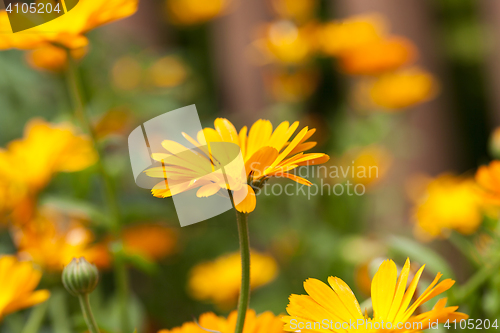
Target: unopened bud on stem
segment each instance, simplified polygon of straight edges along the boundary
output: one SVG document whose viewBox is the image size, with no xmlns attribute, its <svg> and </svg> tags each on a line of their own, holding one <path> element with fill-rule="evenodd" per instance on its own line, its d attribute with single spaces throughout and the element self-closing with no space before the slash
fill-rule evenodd
<svg viewBox="0 0 500 333">
<path fill-rule="evenodd" d="M 94 264 L 91 264 L 82 257 L 80 258 L 73 258 L 71 262 L 65 267 L 62 273 L 62 282 L 67 291 L 74 296 L 89 295 L 96 287 L 98 282 L 99 276 L 98 270 Z"/>
</svg>

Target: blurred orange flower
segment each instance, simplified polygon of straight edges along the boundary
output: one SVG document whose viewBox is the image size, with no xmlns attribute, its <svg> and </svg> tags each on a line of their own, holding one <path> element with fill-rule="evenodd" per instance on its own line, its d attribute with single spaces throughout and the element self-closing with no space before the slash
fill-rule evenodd
<svg viewBox="0 0 500 333">
<path fill-rule="evenodd" d="M 389 39 L 366 44 L 360 46 L 345 52 L 340 57 L 340 64 L 341 68 L 345 73 L 355 75 L 373 75 L 382 73 L 388 71 L 394 70 L 413 61 L 417 57 L 417 52 L 416 48 L 410 40 L 400 37 L 393 37 Z"/>
<path fill-rule="evenodd" d="M 384 178 L 392 162 L 392 156 L 388 150 L 381 146 L 375 145 L 372 145 L 360 148 L 353 148 L 347 151 L 341 158 L 341 165 L 348 171 L 347 167 L 352 167 L 347 174 L 347 178 L 357 184 L 362 184 L 366 186 L 373 185 L 377 183 Z"/>
<path fill-rule="evenodd" d="M 254 44 L 268 60 L 289 65 L 296 65 L 304 63 L 312 57 L 316 48 L 316 25 L 311 23 L 303 26 L 298 26 L 291 21 L 285 20 L 280 20 L 267 25 L 264 30 L 264 35 L 262 39 L 257 40 Z"/>
<path fill-rule="evenodd" d="M 237 316 L 237 311 L 232 311 L 227 318 L 220 317 L 211 312 L 202 314 L 196 322 L 189 322 L 185 323 L 180 327 L 174 328 L 170 330 L 165 329 L 157 332 L 160 333 L 205 333 L 210 330 L 210 332 L 231 333 L 235 331 Z M 279 316 L 276 316 L 272 313 L 268 311 L 256 316 L 255 310 L 248 310 L 246 314 L 243 333 L 284 333 L 282 328 L 283 324 Z"/>
<path fill-rule="evenodd" d="M 14 228 L 14 237 L 20 256 L 27 259 L 32 260 L 43 268 L 49 271 L 61 271 L 73 258 L 84 257 L 89 261 L 101 268 L 108 267 L 111 259 L 107 247 L 103 244 L 94 244 L 94 235 L 89 229 L 85 227 L 85 223 L 82 217 L 66 214 L 56 210 L 44 207 L 31 222 L 19 227 Z"/>
<path fill-rule="evenodd" d="M 222 256 L 213 261 L 201 263 L 192 268 L 188 283 L 188 288 L 191 295 L 198 300 L 209 301 L 224 309 L 231 308 L 236 302 L 239 294 L 241 278 L 241 260 L 239 252 Z M 270 256 L 252 251 L 251 256 L 251 268 L 250 285 L 252 289 L 260 287 L 274 280 L 278 272 L 278 267 L 276 261 Z"/>
<path fill-rule="evenodd" d="M 49 290 L 33 290 L 37 287 L 42 275 L 40 271 L 35 269 L 32 263 L 24 261 L 18 261 L 16 257 L 12 256 L 0 256 L 0 284 L 2 287 L 2 292 L 0 295 L 0 321 L 5 316 L 13 312 L 36 305 L 45 301 L 49 298 L 50 294 Z"/>
<path fill-rule="evenodd" d="M 65 14 L 51 21 L 23 31 L 13 33 L 10 24 L 7 14 L 4 10 L 0 11 L 0 32 L 2 36 L 0 43 L 0 50 L 13 48 L 24 49 L 33 49 L 46 46 L 49 44 L 57 44 L 71 49 L 83 47 L 88 44 L 88 40 L 83 34 L 93 29 L 105 24 L 130 16 L 136 12 L 138 4 L 138 0 L 110 0 L 104 1 L 84 0 L 80 0 L 74 8 Z"/>
<path fill-rule="evenodd" d="M 73 172 L 80 171 L 94 164 L 97 158 L 91 142 L 86 136 L 77 134 L 75 129 L 69 124 L 54 125 L 40 119 L 32 119 L 25 127 L 24 137 L 9 143 L 6 149 L 0 149 L 0 173 L 13 182 L 27 185 L 31 192 L 37 192 L 47 185 L 53 175 L 58 172 Z"/>
<path fill-rule="evenodd" d="M 270 87 L 270 91 L 275 100 L 285 102 L 300 102 L 311 96 L 317 86 L 318 74 L 315 70 L 308 68 L 299 68 L 291 70 L 283 69 L 275 69 L 266 76 L 268 86 Z"/>
<path fill-rule="evenodd" d="M 191 25 L 203 23 L 223 14 L 227 9 L 231 1 L 229 0 L 166 0 L 166 6 L 167 14 L 170 21 L 175 24 L 182 25 Z"/>
<path fill-rule="evenodd" d="M 380 77 L 371 85 L 370 92 L 370 97 L 375 104 L 384 108 L 389 112 L 394 112 L 428 100 L 435 96 L 437 92 L 437 83 L 433 76 L 429 73 L 419 68 L 414 67 L 407 69 L 385 74 Z"/>
<path fill-rule="evenodd" d="M 382 17 L 377 15 L 363 15 L 350 17 L 344 20 L 330 22 L 321 27 L 318 32 L 318 41 L 321 51 L 330 56 L 339 56 L 348 51 L 371 44 L 380 42 L 385 34 L 385 23 Z"/>
<path fill-rule="evenodd" d="M 134 116 L 128 109 L 119 107 L 108 111 L 95 123 L 94 130 L 97 139 L 101 139 L 107 137 L 111 135 L 119 135 L 124 136 L 129 134 L 129 130 L 132 128 L 132 124 L 134 120 Z"/>
<path fill-rule="evenodd" d="M 143 256 L 147 259 L 154 261 L 159 260 L 172 253 L 175 249 L 177 239 L 176 234 L 172 229 L 160 224 L 153 224 L 141 224 L 125 228 L 122 232 L 122 238 L 124 245 L 125 251 Z"/>
<path fill-rule="evenodd" d="M 308 21 L 313 18 L 316 10 L 318 6 L 318 0 L 271 0 L 272 7 L 279 17 L 283 19 L 287 19 L 295 21 L 299 23 L 303 23 Z"/>
<path fill-rule="evenodd" d="M 173 87 L 179 85 L 185 81 L 188 75 L 187 68 L 183 61 L 179 58 L 174 56 L 166 56 L 161 58 L 154 62 L 152 66 L 148 70 L 148 75 L 150 79 L 150 83 L 154 86 L 159 87 Z"/>
<path fill-rule="evenodd" d="M 483 219 L 483 215 L 484 203 L 478 190 L 478 186 L 473 179 L 445 174 L 429 182 L 417 201 L 417 205 L 415 208 L 416 234 L 423 239 L 436 238 L 446 238 L 452 229 L 464 234 L 471 234 L 476 231 Z"/>
<path fill-rule="evenodd" d="M 33 68 L 37 69 L 46 70 L 50 71 L 57 72 L 63 71 L 66 67 L 67 63 L 67 52 L 62 48 L 48 44 L 43 46 L 39 47 L 27 52 L 25 56 L 28 62 Z M 72 49 L 71 54 L 74 59 L 81 59 L 87 52 L 87 47 L 82 47 L 80 48 Z"/>
<path fill-rule="evenodd" d="M 487 165 L 479 167 L 476 173 L 475 177 L 477 182 L 480 186 L 482 190 L 481 195 L 485 199 L 487 204 L 491 204 L 496 206 L 500 206 L 500 161 L 496 160 Z"/>
</svg>

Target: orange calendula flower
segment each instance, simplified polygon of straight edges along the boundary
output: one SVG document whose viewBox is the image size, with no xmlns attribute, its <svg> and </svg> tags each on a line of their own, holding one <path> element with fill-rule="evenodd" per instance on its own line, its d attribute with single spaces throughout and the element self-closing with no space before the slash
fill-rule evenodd
<svg viewBox="0 0 500 333">
<path fill-rule="evenodd" d="M 407 69 L 382 75 L 371 85 L 370 92 L 370 97 L 375 104 L 384 108 L 389 112 L 409 107 L 428 100 L 435 96 L 437 91 L 437 83 L 433 76 L 429 73 L 418 68 Z"/>
<path fill-rule="evenodd" d="M 180 25 L 191 25 L 203 23 L 223 14 L 227 9 L 231 1 L 229 0 L 167 0 L 166 5 L 167 13 L 169 18 L 172 23 Z"/>
<path fill-rule="evenodd" d="M 67 62 L 67 52 L 63 49 L 59 47 L 48 44 L 47 45 L 39 47 L 30 51 L 26 53 L 26 58 L 28 62 L 33 68 L 37 69 L 46 70 L 54 72 L 58 72 L 62 71 L 66 68 Z M 78 59 L 82 58 L 86 53 L 88 48 L 84 47 L 73 49 L 72 48 L 71 53 L 73 58 Z"/>
<path fill-rule="evenodd" d="M 237 317 L 237 311 L 233 311 L 229 314 L 228 318 L 220 317 L 211 312 L 202 314 L 196 322 L 189 322 L 185 323 L 180 327 L 174 328 L 170 330 L 161 330 L 157 333 L 205 333 L 210 330 L 210 332 L 233 333 L 235 329 Z M 268 311 L 257 316 L 254 310 L 248 310 L 246 314 L 243 333 L 284 333 L 281 320 L 272 313 Z"/>
<path fill-rule="evenodd" d="M 267 84 L 272 95 L 277 101 L 290 102 L 300 102 L 311 96 L 317 86 L 318 80 L 318 74 L 315 70 L 307 68 L 302 68 L 298 69 L 286 70 L 280 69 L 274 70 L 266 76 Z"/>
<path fill-rule="evenodd" d="M 268 62 L 276 62 L 291 65 L 296 65 L 305 63 L 311 58 L 316 48 L 316 26 L 313 24 L 308 24 L 300 27 L 291 21 L 285 20 L 281 20 L 269 24 L 264 30 L 265 35 L 254 43 L 255 47 L 266 57 L 268 58 Z"/>
<path fill-rule="evenodd" d="M 313 17 L 318 6 L 318 0 L 272 0 L 271 3 L 274 10 L 280 18 L 293 20 L 300 23 L 305 22 L 309 20 Z"/>
<path fill-rule="evenodd" d="M 160 224 L 154 224 L 142 224 L 125 228 L 122 234 L 122 238 L 125 250 L 130 253 L 135 253 L 153 261 L 161 259 L 174 251 L 176 243 L 176 235 L 171 229 Z"/>
<path fill-rule="evenodd" d="M 383 146 L 371 145 L 360 148 L 353 148 L 346 152 L 341 158 L 341 166 L 347 171 L 346 174 L 347 178 L 357 184 L 362 184 L 366 186 L 373 185 L 379 182 L 383 178 L 384 178 L 392 162 L 392 155 Z"/>
<path fill-rule="evenodd" d="M 201 263 L 197 265 L 191 270 L 188 285 L 189 293 L 196 299 L 205 301 L 209 301 L 224 309 L 231 308 L 236 302 L 239 294 L 241 279 L 241 259 L 239 253 L 233 253 L 218 258 L 214 261 Z M 272 281 L 277 276 L 278 268 L 276 261 L 271 256 L 262 254 L 252 251 L 251 256 L 251 268 L 250 285 L 252 289 L 260 287 Z"/>
<path fill-rule="evenodd" d="M 477 170 L 475 178 L 477 182 L 482 190 L 481 195 L 485 200 L 487 205 L 500 206 L 500 161 L 496 160 L 491 162 L 486 166 L 482 166 Z"/>
<path fill-rule="evenodd" d="M 484 204 L 480 195 L 478 187 L 474 180 L 469 178 L 459 177 L 445 174 L 429 182 L 424 193 L 420 196 L 415 209 L 416 228 L 417 235 L 422 236 L 424 238 L 446 237 L 452 229 L 464 234 L 472 234 L 479 226 L 483 219 L 483 214 Z"/>
<path fill-rule="evenodd" d="M 34 268 L 32 263 L 25 261 L 18 261 L 16 257 L 12 256 L 0 256 L 0 284 L 2 287 L 2 291 L 0 294 L 0 320 L 6 315 L 16 311 L 36 305 L 45 301 L 49 298 L 50 294 L 49 290 L 33 290 L 37 287 L 42 275 L 40 271 Z"/>
<path fill-rule="evenodd" d="M 88 261 L 93 263 L 102 268 L 108 267 L 111 259 L 107 247 L 103 244 L 94 244 L 94 235 L 89 229 L 85 227 L 85 223 L 80 217 L 67 215 L 53 209 L 46 208 L 39 212 L 35 219 L 26 224 L 21 227 L 14 229 L 14 237 L 20 256 L 33 261 L 39 265 L 44 269 L 50 271 L 60 271 L 74 258 L 85 257 Z"/>
<path fill-rule="evenodd" d="M 356 16 L 343 20 L 330 22 L 321 27 L 318 33 L 318 41 L 320 49 L 326 54 L 332 56 L 339 56 L 346 52 L 368 44 L 379 42 L 385 34 L 384 20 L 377 15 L 365 15 L 363 16 Z"/>
<path fill-rule="evenodd" d="M 6 149 L 0 149 L 0 174 L 7 176 L 12 182 L 26 184 L 35 193 L 47 185 L 53 175 L 58 172 L 74 172 L 82 170 L 94 164 L 97 158 L 91 142 L 86 136 L 77 134 L 74 128 L 68 124 L 53 125 L 40 119 L 33 119 L 26 125 L 24 137 L 9 143 Z"/>
<path fill-rule="evenodd" d="M 416 57 L 417 52 L 415 47 L 412 42 L 405 38 L 399 37 L 394 37 L 389 39 L 366 44 L 343 53 L 340 58 L 340 65 L 343 71 L 349 74 L 356 75 L 372 75 L 396 69 L 413 61 Z"/>
<path fill-rule="evenodd" d="M 148 74 L 150 81 L 149 83 L 157 87 L 173 87 L 179 85 L 185 81 L 188 74 L 187 68 L 184 62 L 180 58 L 173 56 L 167 56 L 161 58 L 154 62 L 148 70 Z"/>
<path fill-rule="evenodd" d="M 49 44 L 57 44 L 71 49 L 83 47 L 88 44 L 88 40 L 83 34 L 99 26 L 130 16 L 136 12 L 138 4 L 138 0 L 112 0 L 106 1 L 80 0 L 75 7 L 63 15 L 43 24 L 13 34 L 6 10 L 0 11 L 0 33 L 2 33 L 2 38 L 0 42 L 0 50 L 13 48 L 24 49 L 33 49 L 46 46 Z"/>
<path fill-rule="evenodd" d="M 380 330 L 391 332 L 414 332 L 428 328 L 430 323 L 439 322 L 467 319 L 468 315 L 457 312 L 458 306 L 446 307 L 447 298 L 440 299 L 434 306 L 432 310 L 415 315 L 416 310 L 423 304 L 452 287 L 455 281 L 446 279 L 438 283 L 443 274 L 438 273 L 436 277 L 420 296 L 414 295 L 425 265 L 420 268 L 408 285 L 410 274 L 410 262 L 408 258 L 398 277 L 398 270 L 395 263 L 391 260 L 384 261 L 380 266 L 371 283 L 371 297 L 373 309 L 373 317 L 369 317 L 362 311 L 354 294 L 346 283 L 338 277 L 328 277 L 329 286 L 318 279 L 309 279 L 304 282 L 304 287 L 308 295 L 291 295 L 287 311 L 289 315 L 282 318 L 285 323 L 285 331 L 295 332 L 298 330 L 310 332 L 374 332 Z M 322 329 L 321 323 L 328 322 L 328 328 Z M 354 323 L 355 328 L 348 323 Z"/>
<path fill-rule="evenodd" d="M 162 141 L 162 145 L 168 153 L 153 153 L 151 158 L 165 164 L 161 167 L 154 167 L 144 171 L 149 177 L 164 178 L 167 173 L 176 175 L 168 183 L 164 180 L 157 184 L 152 191 L 153 196 L 164 198 L 193 189 L 198 188 L 197 197 L 206 197 L 217 194 L 221 189 L 227 191 L 229 186 L 223 173 L 212 173 L 213 154 L 203 147 L 210 143 L 225 142 L 235 144 L 240 147 L 245 166 L 246 179 L 236 179 L 231 182 L 234 196 L 245 195 L 236 206 L 237 210 L 244 213 L 252 212 L 256 205 L 256 198 L 254 190 L 261 187 L 265 181 L 272 177 L 285 177 L 302 184 L 310 186 L 311 182 L 290 172 L 300 166 L 322 164 L 329 160 L 329 156 L 322 153 L 312 153 L 304 154 L 304 152 L 314 147 L 317 143 L 306 141 L 314 134 L 315 129 L 304 128 L 289 142 L 299 125 L 298 121 L 290 125 L 287 121 L 280 124 L 274 131 L 271 122 L 267 120 L 258 120 L 248 132 L 246 125 L 238 133 L 232 123 L 223 118 L 217 118 L 214 124 L 215 129 L 207 128 L 199 132 L 196 140 L 184 133 L 184 137 L 191 143 L 200 149 L 200 153 L 191 151 L 179 143 L 169 140 Z M 176 156 L 179 151 L 186 155 Z M 237 171 L 233 177 L 240 177 Z M 169 158 L 175 155 L 175 159 Z"/>
</svg>

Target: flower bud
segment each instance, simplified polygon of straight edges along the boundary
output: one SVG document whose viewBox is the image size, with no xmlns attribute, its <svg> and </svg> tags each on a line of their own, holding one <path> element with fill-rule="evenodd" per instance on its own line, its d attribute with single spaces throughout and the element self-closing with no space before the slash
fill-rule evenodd
<svg viewBox="0 0 500 333">
<path fill-rule="evenodd" d="M 92 292 L 97 285 L 99 277 L 98 271 L 95 265 L 91 264 L 82 257 L 80 258 L 73 258 L 71 262 L 65 267 L 62 273 L 62 282 L 67 291 L 74 296 L 86 295 Z"/>
</svg>

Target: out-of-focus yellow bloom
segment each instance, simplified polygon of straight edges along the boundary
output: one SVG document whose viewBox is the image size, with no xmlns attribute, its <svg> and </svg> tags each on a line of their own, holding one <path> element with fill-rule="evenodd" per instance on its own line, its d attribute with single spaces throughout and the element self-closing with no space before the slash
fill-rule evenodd
<svg viewBox="0 0 500 333">
<path fill-rule="evenodd" d="M 114 64 L 111 72 L 114 85 L 120 89 L 125 90 L 133 90 L 140 85 L 142 78 L 142 68 L 140 63 L 134 58 L 129 56 L 125 56 L 117 60 Z"/>
<path fill-rule="evenodd" d="M 416 58 L 417 51 L 412 42 L 405 38 L 399 37 L 394 37 L 389 39 L 366 44 L 345 52 L 340 57 L 340 65 L 342 70 L 348 74 L 357 75 L 373 75 L 382 73 L 388 71 L 394 70 L 412 61 Z"/>
<path fill-rule="evenodd" d="M 435 96 L 437 92 L 437 84 L 435 79 L 430 73 L 418 68 L 411 68 L 382 75 L 372 85 L 370 89 L 370 97 L 375 104 L 384 108 L 390 112 L 397 111 L 428 100 Z"/>
<path fill-rule="evenodd" d="M 124 108 L 116 108 L 110 110 L 103 115 L 96 123 L 94 127 L 94 132 L 98 140 L 112 135 L 119 135 L 124 136 L 129 134 L 132 127 L 133 120 L 133 116 L 131 112 Z"/>
<path fill-rule="evenodd" d="M 151 82 L 153 86 L 160 87 L 173 87 L 179 85 L 184 82 L 187 76 L 187 69 L 185 64 L 178 58 L 174 56 L 166 56 L 158 60 L 149 68 L 148 73 Z"/>
<path fill-rule="evenodd" d="M 85 46 L 89 43 L 87 39 L 83 34 L 97 27 L 129 16 L 135 13 L 137 9 L 138 0 L 109 0 L 105 1 L 85 0 L 80 0 L 74 8 L 65 14 L 51 21 L 23 31 L 13 33 L 5 10 L 0 11 L 0 32 L 2 35 L 0 42 L 0 50 L 13 48 L 24 49 L 33 49 L 46 46 L 49 44 L 56 44 L 64 46 L 71 49 Z"/>
<path fill-rule="evenodd" d="M 230 176 L 234 179 L 230 188 L 233 192 L 233 197 L 245 196 L 235 207 L 239 212 L 250 213 L 256 208 L 256 196 L 251 184 L 257 186 L 267 179 L 274 177 L 284 177 L 305 185 L 311 186 L 310 181 L 289 172 L 302 165 L 319 165 L 329 160 L 329 156 L 322 153 L 303 153 L 315 146 L 317 142 L 306 142 L 314 134 L 315 129 L 304 128 L 289 142 L 299 125 L 298 121 L 290 125 L 288 121 L 282 122 L 273 132 L 273 127 L 270 121 L 262 119 L 253 124 L 247 135 L 247 126 L 243 127 L 238 134 L 232 123 L 223 118 L 217 118 L 214 123 L 215 129 L 205 128 L 197 134 L 197 141 L 183 132 L 185 139 L 195 146 L 200 148 L 202 153 L 198 154 L 178 143 L 170 140 L 164 140 L 161 145 L 168 153 L 153 152 L 152 158 L 165 164 L 161 167 L 153 167 L 144 172 L 150 177 L 164 179 L 152 188 L 152 194 L 157 197 L 164 198 L 193 189 L 198 188 L 197 197 L 206 197 L 217 194 L 221 189 L 226 191 L 229 186 L 223 173 L 212 173 L 213 153 L 204 148 L 205 145 L 216 142 L 228 142 L 239 146 L 245 163 L 246 178 L 243 180 L 239 170 Z M 165 180 L 166 171 L 176 173 L 175 179 Z M 178 158 L 177 152 L 184 152 L 183 158 Z M 224 158 L 219 154 L 216 159 Z M 171 160 L 171 156 L 177 157 Z"/>
<path fill-rule="evenodd" d="M 56 72 L 62 71 L 66 68 L 67 64 L 67 54 L 65 50 L 59 47 L 48 44 L 32 50 L 26 53 L 26 58 L 28 62 L 33 68 L 38 69 L 51 71 Z M 82 47 L 80 48 L 72 49 L 71 52 L 73 59 L 81 59 L 86 53 L 88 48 Z"/>
<path fill-rule="evenodd" d="M 172 23 L 180 25 L 191 25 L 203 23 L 221 15 L 226 11 L 231 1 L 229 0 L 167 0 L 166 5 L 167 13 L 169 18 Z"/>
<path fill-rule="evenodd" d="M 81 218 L 67 215 L 55 210 L 45 208 L 37 214 L 34 220 L 14 230 L 15 242 L 18 248 L 19 255 L 27 259 L 32 260 L 46 270 L 51 271 L 60 271 L 74 258 L 85 257 L 88 261 L 93 263 L 102 268 L 108 267 L 111 259 L 106 246 L 99 244 L 93 244 L 94 238 L 92 233 L 84 224 Z"/>
<path fill-rule="evenodd" d="M 481 193 L 481 197 L 485 199 L 485 203 L 497 206 L 500 206 L 500 161 L 496 160 L 491 162 L 488 166 L 482 166 L 477 170 L 475 178 L 477 182 L 480 186 L 483 191 Z"/>
<path fill-rule="evenodd" d="M 266 78 L 268 87 L 275 100 L 286 102 L 299 102 L 304 100 L 311 96 L 317 86 L 318 77 L 318 73 L 312 69 L 304 68 L 290 70 L 282 69 L 273 70 Z"/>
<path fill-rule="evenodd" d="M 267 57 L 269 62 L 273 61 L 285 64 L 292 65 L 302 64 L 311 58 L 316 48 L 316 32 L 317 28 L 315 24 L 309 24 L 299 27 L 291 21 L 285 20 L 270 23 L 264 30 L 264 38 L 257 40 L 253 45 L 260 50 L 264 57 Z"/>
<path fill-rule="evenodd" d="M 181 327 L 174 328 L 170 330 L 161 330 L 157 333 L 206 333 L 208 329 L 213 332 L 228 333 L 232 333 L 235 331 L 237 316 L 237 311 L 233 311 L 229 314 L 228 318 L 220 317 L 211 312 L 202 314 L 197 321 L 197 323 L 193 322 L 184 323 Z M 282 321 L 272 313 L 268 311 L 256 316 L 255 310 L 248 310 L 245 317 L 243 333 L 284 333 Z"/>
<path fill-rule="evenodd" d="M 172 253 L 175 249 L 177 237 L 173 230 L 160 224 L 141 224 L 125 228 L 122 234 L 122 238 L 125 250 L 129 253 L 139 254 L 150 260 L 154 261 L 159 260 Z"/>
<path fill-rule="evenodd" d="M 444 174 L 433 180 L 428 184 L 423 195 L 420 196 L 415 209 L 416 228 L 417 236 L 424 238 L 446 237 L 452 229 L 464 234 L 471 234 L 478 228 L 481 223 L 483 218 L 482 214 L 484 206 L 479 193 L 477 185 L 473 179 Z"/>
<path fill-rule="evenodd" d="M 385 23 L 381 17 L 377 15 L 365 15 L 361 16 L 355 16 L 344 20 L 329 22 L 319 29 L 318 34 L 318 42 L 321 50 L 326 54 L 332 56 L 339 56 L 344 53 L 365 45 L 380 42 L 385 33 Z"/>
<path fill-rule="evenodd" d="M 395 263 L 391 260 L 384 261 L 380 266 L 371 283 L 371 297 L 373 309 L 373 318 L 368 317 L 362 310 L 354 294 L 347 284 L 339 278 L 332 276 L 328 278 L 329 286 L 320 280 L 309 278 L 304 283 L 304 288 L 308 295 L 290 295 L 287 311 L 289 315 L 282 318 L 285 323 L 284 331 L 296 332 L 299 324 L 308 332 L 334 332 L 335 323 L 338 327 L 347 327 L 344 332 L 372 331 L 384 330 L 390 322 L 392 329 L 386 331 L 414 332 L 419 330 L 411 328 L 428 328 L 431 323 L 438 321 L 442 323 L 455 320 L 459 322 L 468 318 L 466 314 L 456 312 L 457 306 L 446 307 L 447 298 L 440 299 L 431 310 L 415 315 L 416 310 L 423 304 L 452 287 L 455 282 L 449 278 L 437 283 L 442 276 L 440 272 L 423 293 L 419 297 L 415 293 L 425 265 L 420 268 L 408 286 L 408 281 L 410 277 L 410 262 L 408 258 L 398 277 L 398 270 Z M 325 318 L 332 322 L 332 329 L 320 330 L 314 323 L 322 323 Z M 358 324 L 362 329 L 349 328 L 349 322 Z M 402 329 L 396 329 L 396 325 L 403 323 Z M 409 323 L 410 330 L 403 325 Z M 418 322 L 418 326 L 411 325 Z M 376 328 L 370 330 L 370 326 Z M 368 329 L 364 328 L 368 325 Z"/>
<path fill-rule="evenodd" d="M 236 302 L 239 294 L 241 279 L 241 261 L 239 252 L 220 257 L 213 261 L 200 263 L 191 270 L 188 285 L 189 293 L 196 299 L 205 301 L 209 301 L 224 309 L 232 307 Z M 251 289 L 255 289 L 272 281 L 277 276 L 278 268 L 276 261 L 270 256 L 252 251 L 251 256 Z"/>
<path fill-rule="evenodd" d="M 29 262 L 18 261 L 14 256 L 0 256 L 0 284 L 2 287 L 2 291 L 0 294 L 0 320 L 6 315 L 19 310 L 30 307 L 43 302 L 49 298 L 50 294 L 49 290 L 34 290 L 37 286 L 41 278 L 41 272 L 33 267 L 33 264 Z"/>
<path fill-rule="evenodd" d="M 308 21 L 313 17 L 318 5 L 318 0 L 272 0 L 271 3 L 275 12 L 277 13 L 280 18 L 285 19 L 292 20 L 301 23 Z"/>
<path fill-rule="evenodd" d="M 74 128 L 68 124 L 53 125 L 40 119 L 33 119 L 26 125 L 24 137 L 9 143 L 6 149 L 0 149 L 0 173 L 15 183 L 25 184 L 33 192 L 37 192 L 45 186 L 56 172 L 74 172 L 82 170 L 94 164 L 97 158 L 91 142 L 86 136 L 77 134 Z"/>
<path fill-rule="evenodd" d="M 352 148 L 343 155 L 340 160 L 346 174 L 347 178 L 357 184 L 362 184 L 366 186 L 374 185 L 384 178 L 392 162 L 392 156 L 388 150 L 381 146 L 375 145 L 372 145 L 360 148 Z"/>
</svg>

